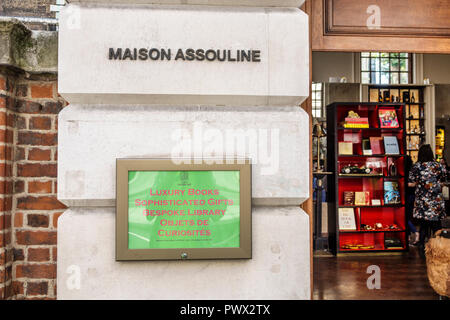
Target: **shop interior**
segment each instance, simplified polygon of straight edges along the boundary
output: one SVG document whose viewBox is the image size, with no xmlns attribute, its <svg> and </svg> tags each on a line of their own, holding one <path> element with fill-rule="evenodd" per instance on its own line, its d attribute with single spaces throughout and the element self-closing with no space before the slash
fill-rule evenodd
<svg viewBox="0 0 450 320">
<path fill-rule="evenodd" d="M 437 161 L 450 161 L 450 54 L 420 54 L 404 52 L 324 52 L 314 51 L 312 55 L 312 97 L 313 139 L 312 144 L 314 205 L 314 286 L 313 299 L 442 299 L 429 284 L 426 262 L 415 245 L 417 239 L 408 224 L 418 227 L 415 221 L 408 214 L 406 195 L 408 168 L 418 160 L 418 151 L 421 145 L 427 144 L 431 146 Z M 370 266 L 380 267 L 383 275 L 381 290 L 371 290 L 365 286 Z M 448 194 L 444 195 L 449 216 Z"/>
</svg>

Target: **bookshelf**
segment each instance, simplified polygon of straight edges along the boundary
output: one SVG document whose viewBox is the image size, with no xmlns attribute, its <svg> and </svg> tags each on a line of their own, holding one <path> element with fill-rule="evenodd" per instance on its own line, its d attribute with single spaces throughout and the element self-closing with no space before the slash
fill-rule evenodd
<svg viewBox="0 0 450 320">
<path fill-rule="evenodd" d="M 328 129 L 327 150 L 327 168 L 334 173 L 329 179 L 329 195 L 328 218 L 329 247 L 334 254 L 343 254 L 349 252 L 402 252 L 408 249 L 406 226 L 405 203 L 405 194 L 406 180 L 404 167 L 407 148 L 406 105 L 399 103 L 342 103 L 338 102 L 327 106 L 327 125 Z M 346 128 L 352 120 L 347 117 L 354 112 L 360 117 L 363 128 Z M 387 122 L 385 115 L 393 112 L 395 116 Z M 396 145 L 392 146 L 392 139 Z"/>
</svg>

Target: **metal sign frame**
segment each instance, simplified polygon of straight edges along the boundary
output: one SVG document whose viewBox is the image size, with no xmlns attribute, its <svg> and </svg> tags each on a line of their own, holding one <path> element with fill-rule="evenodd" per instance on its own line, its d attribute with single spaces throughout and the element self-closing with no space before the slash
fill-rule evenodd
<svg viewBox="0 0 450 320">
<path fill-rule="evenodd" d="M 149 260 L 185 260 L 208 259 L 252 259 L 252 230 L 251 207 L 251 161 L 247 159 L 222 160 L 223 164 L 207 164 L 212 160 L 190 160 L 195 164 L 177 164 L 168 159 L 116 159 L 116 261 Z M 147 249 L 129 249 L 128 244 L 128 201 L 129 197 L 128 182 L 128 171 L 240 171 L 240 246 L 235 248 L 189 248 Z"/>
</svg>

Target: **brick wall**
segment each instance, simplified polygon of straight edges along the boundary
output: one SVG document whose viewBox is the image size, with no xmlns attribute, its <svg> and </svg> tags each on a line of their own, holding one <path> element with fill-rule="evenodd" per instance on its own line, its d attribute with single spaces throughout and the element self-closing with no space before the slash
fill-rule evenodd
<svg viewBox="0 0 450 320">
<path fill-rule="evenodd" d="M 56 299 L 56 264 L 57 220 L 66 207 L 56 199 L 57 187 L 57 114 L 66 104 L 58 95 L 56 79 L 46 76 L 30 79 L 21 74 L 14 74 L 7 70 L 0 70 L 0 218 L 0 292 L 3 299 Z"/>
</svg>

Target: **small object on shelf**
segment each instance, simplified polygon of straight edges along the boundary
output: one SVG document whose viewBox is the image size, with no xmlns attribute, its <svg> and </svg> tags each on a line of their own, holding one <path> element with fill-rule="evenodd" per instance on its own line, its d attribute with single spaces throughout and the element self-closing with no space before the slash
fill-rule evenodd
<svg viewBox="0 0 450 320">
<path fill-rule="evenodd" d="M 353 111 L 349 111 L 347 116 L 343 125 L 344 128 L 369 128 L 369 121 L 367 117 L 361 118 L 357 113 Z"/>
<path fill-rule="evenodd" d="M 382 139 L 381 137 L 371 137 L 369 138 L 370 142 L 370 145 L 372 150 L 372 154 L 375 155 L 385 154 L 384 153 Z"/>
<path fill-rule="evenodd" d="M 358 206 L 369 206 L 370 204 L 370 192 L 366 191 L 362 192 L 355 192 L 355 205 Z"/>
<path fill-rule="evenodd" d="M 410 96 L 409 91 L 403 91 L 402 96 L 403 99 L 401 100 L 406 103 L 410 102 Z"/>
<path fill-rule="evenodd" d="M 383 102 L 390 102 L 390 94 L 388 90 L 384 91 L 383 92 Z"/>
<path fill-rule="evenodd" d="M 351 142 L 339 142 L 339 155 L 353 155 L 353 143 Z"/>
<path fill-rule="evenodd" d="M 401 203 L 401 199 L 400 195 L 399 186 L 397 181 L 384 181 L 384 202 L 386 205 L 393 204 L 399 204 Z"/>
<path fill-rule="evenodd" d="M 353 243 L 348 243 L 341 246 L 341 249 L 352 250 L 363 250 L 374 249 L 374 246 L 372 245 L 366 245 L 358 243 L 352 244 Z"/>
<path fill-rule="evenodd" d="M 382 223 L 375 223 L 375 228 L 378 229 L 383 229 L 383 227 Z"/>
<path fill-rule="evenodd" d="M 411 98 L 411 102 L 414 103 L 415 103 L 415 98 L 414 93 L 413 91 Z"/>
<path fill-rule="evenodd" d="M 343 193 L 344 199 L 344 205 L 351 206 L 355 205 L 354 204 L 355 196 L 355 192 L 351 191 L 346 191 Z"/>
<path fill-rule="evenodd" d="M 398 176 L 398 169 L 396 165 L 394 160 L 390 158 L 388 158 L 388 175 L 392 177 Z"/>
<path fill-rule="evenodd" d="M 385 239 L 384 243 L 386 248 L 391 249 L 403 249 L 403 245 L 400 239 L 394 238 L 385 238 Z"/>
<path fill-rule="evenodd" d="M 339 229 L 342 230 L 356 230 L 356 228 L 355 213 L 353 208 L 339 208 Z"/>
<path fill-rule="evenodd" d="M 399 128 L 399 124 L 397 116 L 396 110 L 392 108 L 388 108 L 390 109 L 381 109 L 379 110 L 380 128 Z"/>
<path fill-rule="evenodd" d="M 372 206 L 381 206 L 381 200 L 379 199 L 372 199 Z"/>
<path fill-rule="evenodd" d="M 398 141 L 396 136 L 384 136 L 383 138 L 384 140 L 385 154 L 390 155 L 399 155 L 400 153 L 400 151 Z"/>
<path fill-rule="evenodd" d="M 363 155 L 372 155 L 372 148 L 371 150 L 370 140 L 368 139 L 363 139 L 362 142 L 363 151 Z"/>
<path fill-rule="evenodd" d="M 362 166 L 360 167 L 356 165 L 346 165 L 348 166 L 344 166 L 341 170 L 341 174 L 370 174 L 372 173 L 372 169 L 365 166 Z"/>
</svg>

